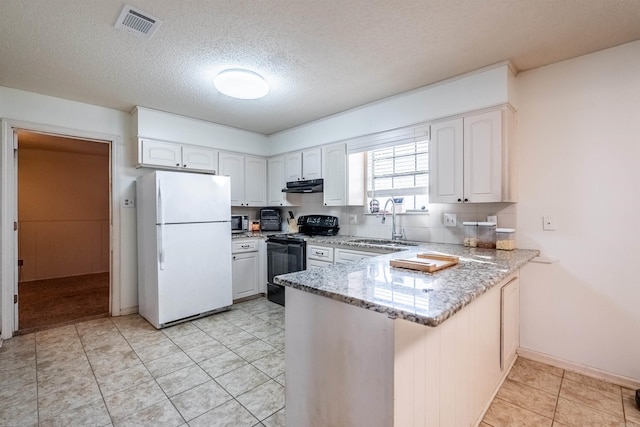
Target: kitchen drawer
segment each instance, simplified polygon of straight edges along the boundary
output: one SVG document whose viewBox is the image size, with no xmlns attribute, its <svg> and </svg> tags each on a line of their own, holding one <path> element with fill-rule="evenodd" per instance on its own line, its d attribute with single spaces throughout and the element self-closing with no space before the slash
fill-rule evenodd
<svg viewBox="0 0 640 427">
<path fill-rule="evenodd" d="M 240 240 L 232 242 L 232 253 L 253 252 L 258 251 L 258 240 L 252 240 L 240 239 Z"/>
<path fill-rule="evenodd" d="M 307 258 L 311 260 L 318 260 L 333 263 L 334 257 L 334 249 L 329 247 L 313 246 L 311 245 L 307 247 Z"/>
<path fill-rule="evenodd" d="M 322 261 L 311 259 L 310 258 L 307 262 L 306 269 L 309 270 L 315 268 L 325 268 L 333 265 L 333 263 L 332 262 Z"/>
<path fill-rule="evenodd" d="M 357 251 L 341 249 L 337 249 L 335 256 L 335 264 L 344 264 L 358 261 L 362 259 L 379 255 L 381 254 L 374 252 Z"/>
</svg>

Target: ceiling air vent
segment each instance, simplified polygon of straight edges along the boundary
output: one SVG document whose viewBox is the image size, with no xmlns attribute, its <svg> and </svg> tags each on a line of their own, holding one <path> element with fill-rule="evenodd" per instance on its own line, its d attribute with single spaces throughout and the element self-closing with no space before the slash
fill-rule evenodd
<svg viewBox="0 0 640 427">
<path fill-rule="evenodd" d="M 162 23 L 162 21 L 140 10 L 127 5 L 125 5 L 114 27 L 145 38 L 150 38 Z"/>
</svg>

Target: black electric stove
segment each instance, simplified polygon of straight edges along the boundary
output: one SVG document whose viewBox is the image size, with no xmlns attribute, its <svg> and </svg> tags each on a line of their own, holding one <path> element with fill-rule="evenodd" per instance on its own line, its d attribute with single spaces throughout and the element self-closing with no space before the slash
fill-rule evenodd
<svg viewBox="0 0 640 427">
<path fill-rule="evenodd" d="M 273 278 L 279 275 L 306 270 L 306 239 L 310 236 L 316 235 L 327 236 L 336 235 L 339 229 L 337 217 L 324 215 L 308 215 L 299 217 L 297 221 L 299 233 L 295 233 L 270 235 L 267 239 L 267 266 L 268 270 L 267 297 L 271 301 L 285 306 L 284 286 L 274 283 Z"/>
</svg>

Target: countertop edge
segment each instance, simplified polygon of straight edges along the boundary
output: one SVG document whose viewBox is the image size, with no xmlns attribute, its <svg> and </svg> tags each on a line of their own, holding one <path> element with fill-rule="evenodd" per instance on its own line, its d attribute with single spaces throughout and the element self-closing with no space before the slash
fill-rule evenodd
<svg viewBox="0 0 640 427">
<path fill-rule="evenodd" d="M 457 297 L 447 310 L 443 310 L 434 316 L 426 316 L 381 304 L 365 299 L 347 295 L 344 293 L 322 289 L 298 280 L 294 280 L 290 277 L 293 273 L 276 277 L 275 282 L 279 284 L 327 298 L 384 314 L 393 319 L 402 319 L 427 326 L 436 327 L 501 282 L 521 267 L 540 254 L 538 250 L 516 250 L 521 257 L 505 268 L 486 267 L 491 270 L 491 276 L 471 290 Z M 388 259 L 396 258 L 404 254 L 393 251 L 386 255 L 382 254 L 353 264 L 347 264 L 341 268 L 346 268 L 345 273 L 355 272 L 378 262 L 384 262 L 388 263 Z M 331 246 L 354 247 L 336 242 Z M 406 276 L 417 273 L 406 269 Z M 402 269 L 395 269 L 396 273 L 403 275 Z M 335 265 L 326 268 L 335 270 L 339 266 Z M 417 250 L 425 250 L 419 246 Z"/>
</svg>

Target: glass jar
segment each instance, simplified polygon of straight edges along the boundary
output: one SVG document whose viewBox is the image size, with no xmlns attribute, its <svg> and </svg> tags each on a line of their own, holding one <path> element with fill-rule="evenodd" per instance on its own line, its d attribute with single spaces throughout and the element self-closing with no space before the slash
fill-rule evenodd
<svg viewBox="0 0 640 427">
<path fill-rule="evenodd" d="M 478 222 L 478 226 L 477 239 L 478 237 L 477 247 L 479 248 L 496 249 L 496 224 L 491 222 Z"/>
<path fill-rule="evenodd" d="M 477 247 L 478 240 L 477 235 L 478 222 L 463 222 L 464 230 L 464 238 L 463 245 L 467 247 Z"/>
<path fill-rule="evenodd" d="M 496 228 L 496 249 L 503 250 L 515 250 L 515 229 L 509 228 Z"/>
</svg>

